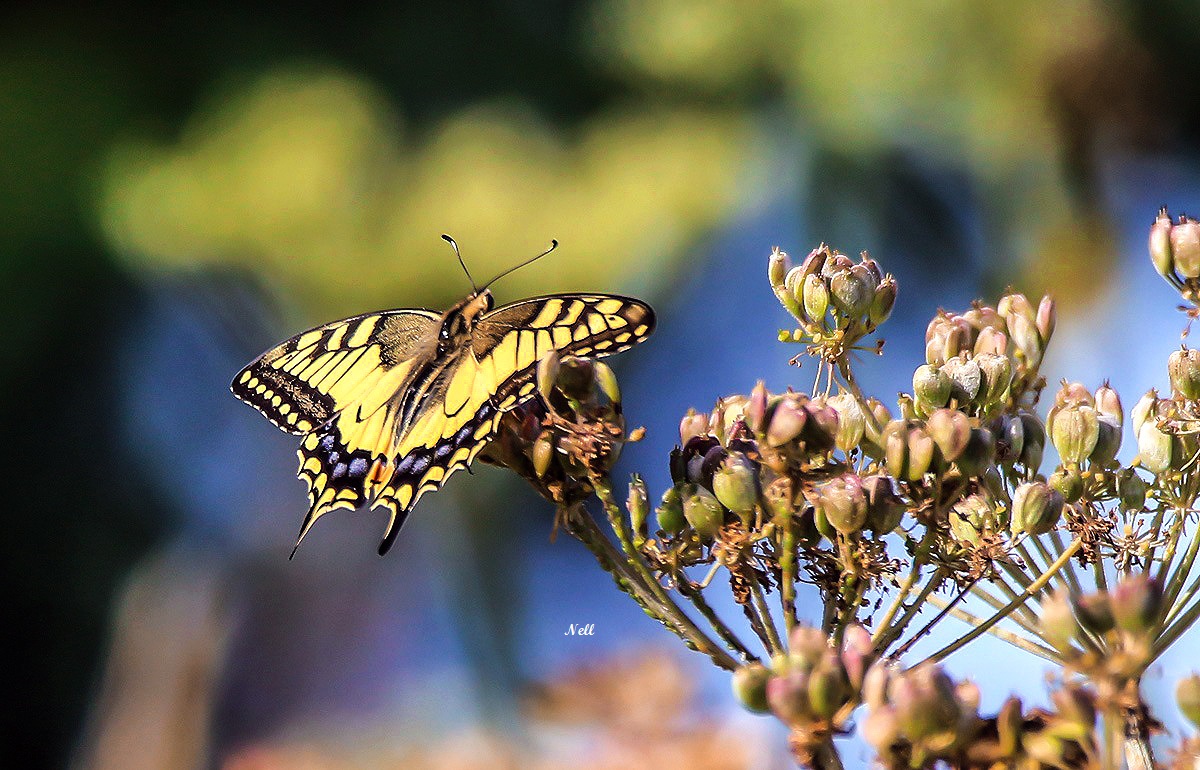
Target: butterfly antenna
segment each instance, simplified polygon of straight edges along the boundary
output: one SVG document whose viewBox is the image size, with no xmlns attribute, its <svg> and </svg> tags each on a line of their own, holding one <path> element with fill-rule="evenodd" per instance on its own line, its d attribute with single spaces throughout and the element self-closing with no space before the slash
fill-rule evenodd
<svg viewBox="0 0 1200 770">
<path fill-rule="evenodd" d="M 550 248 L 543 252 L 525 261 L 505 270 L 488 281 L 484 285 L 479 291 L 485 290 L 498 280 L 519 269 L 528 265 L 549 254 L 555 250 L 559 245 L 557 239 L 552 239 Z"/>
<path fill-rule="evenodd" d="M 462 257 L 456 242 L 449 234 L 442 234 L 441 238 L 450 244 L 454 251 L 463 269 L 466 274 L 475 294 L 478 295 L 480 290 L 477 289 L 472 277 Z"/>
</svg>

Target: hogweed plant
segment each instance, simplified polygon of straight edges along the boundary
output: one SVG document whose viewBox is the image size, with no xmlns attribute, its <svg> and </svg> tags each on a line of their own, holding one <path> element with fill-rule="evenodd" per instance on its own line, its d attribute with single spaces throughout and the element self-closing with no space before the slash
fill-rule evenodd
<svg viewBox="0 0 1200 770">
<path fill-rule="evenodd" d="M 652 509 L 650 490 L 635 474 L 620 503 L 611 470 L 623 444 L 640 436 L 626 432 L 618 383 L 605 363 L 550 356 L 539 363 L 540 398 L 507 415 L 487 460 L 514 469 L 557 506 L 559 524 L 588 547 L 621 589 L 686 645 L 732 673 L 732 691 L 745 707 L 783 721 L 796 762 L 814 768 L 841 768 L 837 739 L 858 731 L 887 768 L 1152 768 L 1150 737 L 1162 730 L 1140 692 L 1143 674 L 1200 616 L 1196 503 L 1200 488 L 1200 351 L 1182 347 L 1166 362 L 1171 393 L 1146 392 L 1128 415 L 1139 452 L 1128 466 L 1117 460 L 1127 416 L 1116 390 L 1063 381 L 1047 399 L 1040 367 L 1055 330 L 1055 303 L 1009 291 L 993 306 L 977 302 L 962 313 L 939 312 L 926 329 L 925 360 L 893 407 L 860 391 L 852 363 L 856 351 L 883 351 L 869 336 L 888 318 L 897 296 L 897 282 L 866 255 L 856 261 L 822 244 L 796 266 L 778 249 L 767 259 L 768 282 L 796 325 L 778 335 L 817 364 L 811 392 L 770 393 L 761 382 L 747 394 L 722 398 L 710 412 L 687 411 L 669 461 L 672 483 Z M 1048 709 L 1027 707 L 1013 696 L 994 714 L 981 714 L 976 685 L 953 680 L 939 663 L 986 633 L 1057 666 Z M 1182 296 L 1190 322 L 1200 311 L 1200 222 L 1160 212 L 1148 239 L 1154 267 Z M 914 645 L 948 616 L 964 621 L 970 630 L 920 660 L 909 660 Z M 1193 722 L 1200 717 L 1200 676 L 1179 684 L 1180 706 Z M 736 623 L 714 609 L 713 595 L 728 590 L 747 623 Z M 820 625 L 804 624 L 796 613 L 801 589 L 805 607 L 819 606 Z M 1198 745 L 1192 737 L 1175 754 L 1186 765 Z M 1062 462 L 1052 469 L 1043 462 L 1047 441 Z M 584 505 L 594 495 L 604 514 L 595 518 Z"/>
</svg>

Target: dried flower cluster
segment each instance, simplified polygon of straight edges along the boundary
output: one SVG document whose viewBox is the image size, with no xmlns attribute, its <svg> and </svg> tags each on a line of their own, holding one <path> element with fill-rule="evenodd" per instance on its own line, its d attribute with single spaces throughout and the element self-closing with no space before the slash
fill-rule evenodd
<svg viewBox="0 0 1200 770">
<path fill-rule="evenodd" d="M 1200 615 L 1200 582 L 1193 574 L 1200 538 L 1194 537 L 1195 502 L 1200 494 L 1200 352 L 1183 347 L 1168 362 L 1170 398 L 1148 392 L 1129 414 L 1139 453 L 1129 464 L 1118 461 L 1126 413 L 1114 388 L 1062 381 L 1043 417 L 1038 405 L 1047 382 L 1039 370 L 1055 329 L 1055 303 L 1009 291 L 993 306 L 978 302 L 962 313 L 940 311 L 925 331 L 925 360 L 892 408 L 860 391 L 850 362 L 865 340 L 889 315 L 897 298 L 897 282 L 865 254 L 856 262 L 822 244 L 795 267 L 778 248 L 768 258 L 767 279 L 796 324 L 778 335 L 817 361 L 812 392 L 769 393 L 761 382 L 747 394 L 724 397 L 708 412 L 689 411 L 680 422 L 680 442 L 668 459 L 672 481 L 652 510 L 650 491 L 635 475 L 624 507 L 617 501 L 609 471 L 626 437 L 618 388 L 610 370 L 596 361 L 546 359 L 538 370 L 542 400 L 510 415 L 490 459 L 515 469 L 558 506 L 561 524 L 590 548 L 619 586 L 668 629 L 734 675 L 734 693 L 751 710 L 770 712 L 790 728 L 793 755 L 803 766 L 840 767 L 836 738 L 852 728 L 857 707 L 869 706 L 862 728 L 885 766 L 925 767 L 943 761 L 962 767 L 1115 767 L 1149 761 L 1149 737 L 1157 725 L 1140 696 L 1141 675 Z M 981 718 L 973 685 L 953 683 L 935 664 L 986 632 L 1062 667 L 1062 684 L 1052 695 L 1057 712 L 1025 711 L 1014 699 L 995 717 Z M 1151 229 L 1150 249 L 1156 268 L 1200 314 L 1200 223 L 1184 218 L 1173 224 L 1164 211 Z M 949 616 L 967 622 L 969 631 L 905 670 L 898 663 L 931 628 Z M 821 606 L 819 627 L 805 626 L 797 613 L 797 590 L 804 584 L 815 589 Z M 707 597 L 726 583 L 745 621 L 719 616 Z M 584 500 L 595 493 L 611 534 L 585 509 Z M 1048 444 L 1060 460 L 1055 468 L 1042 467 Z"/>
</svg>

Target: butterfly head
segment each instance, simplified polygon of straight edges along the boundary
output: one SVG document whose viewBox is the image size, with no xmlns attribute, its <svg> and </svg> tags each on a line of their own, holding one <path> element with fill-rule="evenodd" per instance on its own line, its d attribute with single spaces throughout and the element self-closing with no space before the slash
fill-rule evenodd
<svg viewBox="0 0 1200 770">
<path fill-rule="evenodd" d="M 478 317 L 492 309 L 494 302 L 491 292 L 485 289 L 477 293 L 473 293 L 457 303 L 444 314 L 438 336 L 438 347 L 440 354 L 453 349 L 469 337 Z"/>
</svg>

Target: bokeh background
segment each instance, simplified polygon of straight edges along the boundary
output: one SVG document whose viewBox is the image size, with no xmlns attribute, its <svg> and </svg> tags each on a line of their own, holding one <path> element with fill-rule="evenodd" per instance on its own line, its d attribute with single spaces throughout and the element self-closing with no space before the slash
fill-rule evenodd
<svg viewBox="0 0 1200 770">
<path fill-rule="evenodd" d="M 1025 0 L 962 4 L 921 1 L 861 5 L 817 0 L 486 0 L 341 8 L 320 4 L 258 8 L 223 0 L 202 4 L 7 4 L 0 12 L 0 346 L 0 397 L 8 453 L 0 550 L 3 722 L 0 767 L 158 768 L 787 767 L 782 733 L 733 707 L 726 684 L 621 596 L 583 548 L 565 536 L 550 542 L 551 509 L 505 474 L 484 467 L 424 500 L 387 559 L 374 556 L 384 518 L 362 512 L 324 518 L 292 562 L 286 560 L 305 507 L 292 441 L 227 393 L 230 376 L 267 345 L 317 323 L 373 308 L 447 305 L 469 288 L 439 233 L 455 235 L 476 277 L 495 273 L 559 240 L 560 250 L 496 287 L 499 302 L 548 291 L 601 290 L 638 294 L 657 306 L 659 333 L 617 361 L 630 421 L 650 431 L 621 461 L 661 492 L 680 414 L 765 380 L 775 389 L 812 382 L 774 335 L 785 320 L 763 276 L 772 244 L 802 255 L 822 240 L 852 254 L 865 248 L 901 281 L 884 358 L 861 361 L 862 380 L 884 399 L 907 386 L 929 316 L 1012 286 L 1057 297 L 1061 322 L 1046 374 L 1096 385 L 1108 375 L 1130 405 L 1146 387 L 1165 384 L 1165 358 L 1184 323 L 1144 256 L 1144 232 L 1159 205 L 1200 208 L 1200 9 L 1196 4 Z M 1013 690 L 1041 699 L 1042 664 L 987 639 L 949 662 L 954 673 L 977 677 L 991 706 Z M 1196 635 L 1181 640 L 1148 685 L 1160 717 L 1178 731 L 1170 683 L 1195 660 Z M 595 637 L 564 637 L 570 623 L 595 623 Z"/>
</svg>

